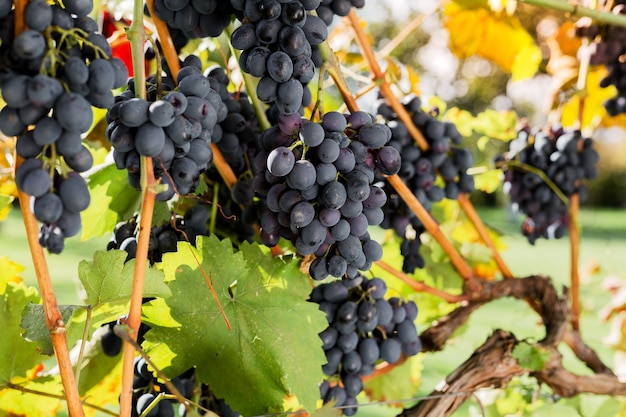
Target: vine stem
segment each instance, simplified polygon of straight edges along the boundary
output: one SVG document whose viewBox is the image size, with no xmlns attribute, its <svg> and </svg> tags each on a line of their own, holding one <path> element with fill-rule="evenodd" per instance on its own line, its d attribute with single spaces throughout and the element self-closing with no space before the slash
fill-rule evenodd
<svg viewBox="0 0 626 417">
<path fill-rule="evenodd" d="M 154 0 L 146 0 L 146 4 L 155 27 L 162 47 L 163 53 L 173 79 L 176 80 L 180 67 L 180 62 L 173 42 L 171 38 L 167 24 L 157 17 L 154 7 Z M 141 22 L 143 22 L 143 12 L 142 14 Z M 135 19 L 138 16 L 134 16 Z"/>
<path fill-rule="evenodd" d="M 46 324 L 50 334 L 56 357 L 68 407 L 69 417 L 82 417 L 84 413 L 70 357 L 66 336 L 66 329 L 51 282 L 49 271 L 43 250 L 38 241 L 39 224 L 30 210 L 30 197 L 18 188 L 18 196 L 27 237 L 39 288 L 41 295 Z M 22 158 L 17 158 L 16 170 L 22 162 Z"/>
<path fill-rule="evenodd" d="M 229 189 L 231 189 L 237 181 L 237 178 L 232 169 L 224 157 L 217 145 L 217 144 L 212 143 L 211 146 L 213 153 L 213 163 L 217 170 Z"/>
<path fill-rule="evenodd" d="M 440 245 L 449 257 L 453 265 L 463 279 L 468 280 L 473 277 L 472 269 L 449 240 L 445 236 L 440 229 L 437 223 L 426 209 L 422 205 L 400 177 L 394 175 L 386 178 L 388 182 L 392 185 L 406 204 L 420 220 L 426 229 Z"/>
<path fill-rule="evenodd" d="M 560 0 L 518 0 L 519 2 L 536 6 L 550 9 L 567 13 L 571 15 L 589 17 L 596 22 L 619 26 L 626 27 L 626 15 L 614 14 L 610 12 L 585 7 L 572 2 Z"/>
<path fill-rule="evenodd" d="M 407 205 L 420 220 L 427 230 L 443 248 L 462 278 L 469 279 L 473 276 L 471 268 L 448 239 L 444 236 L 436 222 L 399 177 L 396 175 L 387 177 L 387 179 Z M 359 107 L 351 93 L 341 72 L 335 56 L 327 41 L 319 45 L 322 57 L 328 65 L 327 70 L 341 94 L 350 112 L 358 111 Z M 372 49 L 368 47 L 369 54 L 373 55 Z M 404 108 L 398 100 L 400 107 Z M 360 33 L 364 37 L 362 30 Z"/>
<path fill-rule="evenodd" d="M 570 197 L 569 204 L 569 212 L 570 218 L 569 222 L 570 252 L 570 270 L 571 304 L 571 322 L 573 330 L 579 332 L 580 330 L 580 280 L 579 269 L 580 247 L 580 230 L 578 222 L 579 218 L 580 198 L 577 192 Z"/>
<path fill-rule="evenodd" d="M 503 259 L 490 236 L 486 227 L 480 218 L 469 198 L 464 192 L 458 195 L 458 202 L 465 213 L 474 226 L 479 235 L 483 241 L 489 248 L 492 252 L 495 261 L 502 274 L 503 277 L 507 279 L 514 278 L 514 276 Z"/>
<path fill-rule="evenodd" d="M 407 128 L 410 134 L 421 150 L 425 151 L 429 148 L 429 144 L 421 132 L 414 124 L 411 116 L 393 92 L 387 80 L 378 63 L 373 50 L 364 31 L 360 25 L 356 12 L 352 9 L 348 16 L 349 22 L 353 29 L 355 35 L 355 39 L 364 56 L 373 75 L 374 80 L 379 86 L 381 93 L 402 122 Z M 481 238 L 485 244 L 491 251 L 498 267 L 505 278 L 512 278 L 513 275 L 501 256 L 494 243 L 487 231 L 486 227 L 477 213 L 471 202 L 464 193 L 461 193 L 458 199 L 459 203 Z M 400 33 L 404 36 L 417 27 L 422 21 L 418 19 L 413 19 L 415 20 Z"/>
<path fill-rule="evenodd" d="M 449 303 L 455 303 L 469 300 L 469 295 L 454 295 L 430 286 L 420 281 L 415 280 L 407 274 L 400 271 L 385 262 L 381 260 L 376 262 L 376 265 L 382 269 L 388 272 L 408 285 L 416 291 L 429 293 L 438 297 Z"/>
<path fill-rule="evenodd" d="M 70 417 L 83 417 L 84 413 L 70 357 L 66 336 L 66 329 L 51 281 L 49 271 L 43 250 L 38 240 L 39 226 L 37 221 L 30 209 L 30 197 L 18 188 L 18 198 L 34 268 L 42 301 L 46 324 L 50 334 L 61 378 Z M 14 0 L 15 29 L 13 33 L 18 34 L 25 30 L 24 12 L 29 0 Z M 24 160 L 15 154 L 15 169 L 16 171 Z"/>
<path fill-rule="evenodd" d="M 386 79 L 384 72 L 382 71 L 373 51 L 361 26 L 355 11 L 352 8 L 347 17 L 355 35 L 355 39 L 367 62 L 374 80 L 379 86 L 381 93 L 406 127 L 418 145 L 421 150 L 425 151 L 429 147 L 428 143 L 422 134 L 413 123 L 410 116 L 402 104 L 395 95 Z"/>
<path fill-rule="evenodd" d="M 350 112 L 354 112 L 359 110 L 359 107 L 347 84 L 347 83 L 341 72 L 340 66 L 334 53 L 330 47 L 328 41 L 325 41 L 319 45 L 320 54 L 326 64 L 326 70 L 333 80 L 334 83 L 342 96 L 347 107 Z"/>
<path fill-rule="evenodd" d="M 148 250 L 151 226 L 155 202 L 155 188 L 156 182 L 154 176 L 152 158 L 141 156 L 141 177 L 142 199 L 136 259 L 129 311 L 127 318 L 124 322 L 129 328 L 129 335 L 135 342 L 141 322 L 141 310 L 146 269 L 147 269 Z M 131 44 L 132 58 L 134 72 L 136 97 L 146 99 L 146 85 L 144 47 L 146 35 L 143 23 L 143 0 L 135 0 L 133 10 L 133 20 L 128 30 L 128 37 Z M 124 342 L 123 354 L 122 385 L 120 401 L 120 416 L 131 416 L 134 372 L 133 368 L 135 353 L 134 345 Z"/>
</svg>

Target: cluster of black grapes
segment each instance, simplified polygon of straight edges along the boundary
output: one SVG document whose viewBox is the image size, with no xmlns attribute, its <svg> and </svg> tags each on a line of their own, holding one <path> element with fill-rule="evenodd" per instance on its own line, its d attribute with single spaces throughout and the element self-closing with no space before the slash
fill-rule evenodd
<svg viewBox="0 0 626 417">
<path fill-rule="evenodd" d="M 207 221 L 209 217 L 209 212 L 204 204 L 199 203 L 190 207 L 183 216 L 179 216 L 172 222 L 167 222 L 159 226 L 153 226 L 150 231 L 150 238 L 148 252 L 148 259 L 151 264 L 162 261 L 162 254 L 169 252 L 177 252 L 177 243 L 184 240 L 194 245 L 197 236 L 207 234 Z M 128 252 L 126 261 L 135 258 L 138 238 L 138 227 L 135 219 L 131 219 L 130 221 L 118 223 L 107 246 L 107 250 L 119 249 Z"/>
<path fill-rule="evenodd" d="M 114 103 L 111 89 L 124 85 L 128 77 L 127 69 L 121 60 L 111 57 L 111 49 L 106 40 L 98 31 L 98 24 L 87 15 L 93 7 L 92 1 L 65 1 L 62 6 L 39 0 L 30 1 L 24 11 L 25 30 L 14 37 L 14 14 L 11 1 L 0 2 L 1 37 L 0 54 L 0 87 L 5 104 L 0 113 L 0 130 L 8 136 L 17 136 L 16 154 L 25 160 L 16 171 L 16 181 L 18 188 L 32 197 L 32 212 L 42 224 L 39 239 L 41 245 L 51 253 L 59 253 L 63 250 L 65 238 L 76 235 L 81 228 L 80 212 L 88 207 L 90 198 L 86 183 L 78 173 L 86 171 L 93 165 L 92 155 L 82 143 L 81 135 L 89 129 L 93 121 L 92 106 L 106 108 Z"/>
<path fill-rule="evenodd" d="M 135 189 L 140 189 L 140 162 L 141 156 L 153 158 L 154 175 L 169 187 L 156 195 L 158 200 L 167 201 L 176 194 L 185 195 L 194 191 L 198 185 L 200 173 L 207 170 L 213 161 L 213 152 L 211 146 L 214 134 L 221 134 L 221 128 L 215 129 L 218 123 L 225 120 L 228 114 L 228 110 L 219 93 L 221 84 L 216 77 L 202 74 L 202 65 L 198 57 L 191 55 L 184 61 L 177 78 L 178 87 L 174 88 L 171 79 L 164 79 L 160 86 L 167 93 L 159 98 L 159 88 L 156 77 L 148 77 L 149 86 L 147 100 L 135 97 L 134 79 L 129 81 L 127 90 L 117 97 L 116 103 L 108 110 L 106 136 L 114 149 L 114 159 L 118 169 L 128 169 L 128 181 Z"/>
<path fill-rule="evenodd" d="M 453 123 L 440 120 L 430 113 L 422 110 L 420 97 L 408 96 L 405 100 L 404 106 L 411 116 L 413 123 L 422 133 L 428 144 L 428 150 L 421 150 L 395 112 L 386 104 L 381 104 L 377 111 L 387 122 L 393 136 L 388 144 L 397 149 L 402 156 L 402 162 L 398 175 L 408 186 L 425 209 L 430 211 L 433 204 L 445 198 L 456 199 L 460 193 L 471 193 L 474 189 L 474 178 L 466 172 L 474 163 L 473 153 L 469 150 L 460 146 L 463 138 Z M 412 212 L 391 186 L 386 183 L 385 190 L 390 199 L 383 208 L 386 217 L 380 227 L 394 230 L 402 240 L 400 248 L 403 256 L 403 272 L 412 273 L 415 269 L 424 267 L 424 260 L 419 251 L 421 244 L 420 236 L 425 230 L 420 220 Z"/>
<path fill-rule="evenodd" d="M 188 39 L 211 37 L 218 37 L 231 22 L 231 18 L 236 10 L 228 0 L 154 0 L 154 10 L 157 17 L 169 25 L 171 36 L 176 37 L 175 45 L 181 48 L 185 45 Z"/>
<path fill-rule="evenodd" d="M 260 211 L 262 242 L 269 246 L 277 245 L 280 237 L 290 240 L 301 256 L 316 255 L 308 270 L 316 281 L 331 276 L 355 278 L 360 270 L 368 270 L 382 255 L 381 245 L 369 237 L 368 226 L 380 224 L 383 220 L 382 208 L 387 200 L 384 190 L 374 184 L 375 168 L 387 175 L 393 175 L 400 168 L 400 155 L 396 149 L 386 145 L 392 134 L 386 125 L 373 122 L 369 114 L 360 111 L 347 116 L 337 112 L 329 112 L 324 115 L 320 123 L 313 123 L 297 115 L 283 116 L 280 124 L 265 131 L 263 137 L 264 145 L 273 150 L 260 155 L 266 162 L 266 169 L 257 175 L 255 191 L 265 204 Z"/>
<path fill-rule="evenodd" d="M 321 396 L 325 403 L 335 399 L 337 406 L 341 406 L 343 414 L 350 416 L 356 413 L 358 404 L 356 397 L 363 389 L 362 376 L 371 374 L 378 362 L 385 361 L 391 364 L 398 362 L 403 355 L 408 356 L 416 355 L 421 349 L 421 345 L 414 322 L 419 311 L 413 301 L 405 302 L 396 297 L 385 299 L 387 287 L 383 279 L 375 278 L 370 279 L 360 275 L 354 279 L 336 281 L 319 285 L 312 291 L 310 301 L 317 303 L 326 316 L 330 327 L 320 333 L 327 361 L 323 368 L 325 375 L 341 381 L 333 386 L 327 379 L 320 387 Z"/>
<path fill-rule="evenodd" d="M 242 51 L 239 62 L 242 70 L 260 79 L 256 91 L 260 100 L 266 103 L 274 103 L 281 114 L 293 114 L 299 111 L 302 105 L 307 105 L 310 98 L 307 85 L 314 77 L 315 65 L 312 57 L 313 51 L 312 46 L 317 45 L 325 40 L 328 34 L 327 26 L 320 18 L 310 13 L 320 4 L 319 0 L 311 0 L 307 1 L 297 0 L 282 2 L 278 0 L 246 0 L 241 2 L 244 23 L 232 33 L 231 43 L 234 48 Z"/>
<path fill-rule="evenodd" d="M 578 193 L 582 202 L 586 199 L 587 192 L 582 180 L 597 177 L 598 154 L 592 146 L 593 142 L 591 138 L 584 138 L 578 130 L 566 131 L 561 128 L 532 132 L 528 127 L 518 131 L 518 137 L 510 143 L 510 150 L 506 155 L 496 158 L 496 164 L 503 169 L 505 177 L 504 191 L 510 196 L 514 210 L 524 213 L 527 217 L 522 226 L 522 233 L 532 245 L 540 237 L 547 238 L 561 238 L 569 225 L 568 201 L 563 201 L 551 187 L 557 187 L 565 198 L 570 198 L 573 194 Z M 548 184 L 542 175 L 548 178 L 552 184 Z"/>
<path fill-rule="evenodd" d="M 352 7 L 361 8 L 365 5 L 365 0 L 322 0 L 316 10 L 317 15 L 329 26 L 332 22 L 335 15 L 342 16 L 347 16 L 349 13 Z"/>
<path fill-rule="evenodd" d="M 623 56 L 626 52 L 626 28 L 616 25 L 599 25 L 585 20 L 581 20 L 582 23 L 576 28 L 576 35 L 580 37 L 585 37 L 590 39 L 594 48 L 590 62 L 594 65 L 604 65 L 608 69 L 609 73 L 600 83 L 601 87 L 615 86 L 617 90 L 617 95 L 607 100 L 604 104 L 609 115 L 614 116 L 621 113 L 626 113 L 626 64 L 624 63 Z M 613 14 L 626 15 L 626 0 L 616 0 L 611 3 Z"/>
</svg>

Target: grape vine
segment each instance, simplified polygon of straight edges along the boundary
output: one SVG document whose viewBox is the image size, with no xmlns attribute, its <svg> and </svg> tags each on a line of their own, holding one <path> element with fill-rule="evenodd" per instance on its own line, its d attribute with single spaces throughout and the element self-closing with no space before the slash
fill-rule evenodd
<svg viewBox="0 0 626 417">
<path fill-rule="evenodd" d="M 417 395 L 417 385 L 403 379 L 404 390 L 392 391 L 388 382 L 398 374 L 415 381 L 424 354 L 442 349 L 475 310 L 493 300 L 509 296 L 526 301 L 547 330 L 538 342 L 498 330 L 428 398 L 402 411 L 405 416 L 450 415 L 466 400 L 449 398 L 490 386 L 506 387 L 512 377 L 526 374 L 564 398 L 584 392 L 624 395 L 626 388 L 583 340 L 580 327 L 579 204 L 586 199 L 588 181 L 598 176 L 600 157 L 583 116 L 591 101 L 580 98 L 577 123 L 566 127 L 553 123 L 539 130 L 523 123 L 503 134 L 492 125 L 505 124 L 502 111 L 480 116 L 428 104 L 417 88 L 415 70 L 375 52 L 367 30 L 355 11 L 366 4 L 357 0 L 135 0 L 131 17 L 110 24 L 131 27 L 104 30 L 92 0 L 0 0 L 0 123 L 10 180 L 15 184 L 42 297 L 7 272 L 0 274 L 0 310 L 6 311 L 7 341 L 0 341 L 0 368 L 0 395 L 19 390 L 24 396 L 5 406 L 11 415 L 54 412 L 27 402 L 37 396 L 66 401 L 70 416 L 81 417 L 88 406 L 108 414 L 129 416 L 260 415 L 335 407 L 347 417 L 362 411 L 363 402 L 397 400 Z M 513 208 L 527 216 L 520 231 L 532 245 L 540 238 L 561 238 L 569 229 L 571 253 L 571 291 L 560 296 L 548 277 L 515 278 L 500 255 L 499 239 L 482 222 L 469 198 L 476 189 L 487 189 L 475 173 L 499 171 Z M 622 70 L 623 2 L 617 2 L 604 12 L 553 4 L 547 6 L 597 18 L 595 24 L 578 24 L 577 35 L 597 48 L 589 63 L 608 67 L 602 87 L 616 86 L 617 96 L 604 103 L 610 117 L 626 111 Z M 78 266 L 82 301 L 58 306 L 43 250 L 61 257 L 67 240 L 82 230 L 84 239 L 111 233 L 108 244 Z M 470 24 L 504 19 L 508 30 L 525 30 L 515 14 L 455 3 L 441 11 L 451 32 L 455 16 Z M 563 342 L 594 372 L 584 376 L 566 372 L 558 349 Z M 509 149 L 485 165 L 474 150 L 500 147 L 505 138 Z M 515 59 L 532 56 L 531 45 L 520 46 L 520 35 L 508 37 Z M 478 49 L 516 78 L 519 67 Z M 338 59 L 328 42 L 336 35 L 349 42 Z M 42 361 L 40 353 L 56 354 L 59 376 Z M 124 59 L 118 45 L 128 40 L 133 58 Z M 483 363 L 496 363 L 507 371 L 497 375 Z M 579 79 L 588 77 L 587 62 L 581 59 Z M 563 100 L 567 100 L 570 86 L 563 82 Z M 490 31 L 476 35 L 481 43 Z"/>
</svg>

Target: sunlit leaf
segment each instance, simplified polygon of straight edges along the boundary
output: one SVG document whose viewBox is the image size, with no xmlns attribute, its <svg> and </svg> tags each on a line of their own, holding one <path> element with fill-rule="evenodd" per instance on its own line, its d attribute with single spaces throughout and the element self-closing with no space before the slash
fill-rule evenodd
<svg viewBox="0 0 626 417">
<path fill-rule="evenodd" d="M 390 371 L 371 380 L 365 383 L 364 390 L 370 399 L 374 401 L 392 401 L 400 399 L 405 399 L 414 397 L 418 389 L 421 378 L 422 367 L 421 355 L 409 357 L 402 365 L 396 366 Z M 400 402 L 396 403 L 389 404 L 396 407 L 403 407 L 404 403 Z M 402 380 L 402 384 L 397 382 Z"/>
<path fill-rule="evenodd" d="M 604 107 L 604 102 L 608 99 L 613 97 L 617 94 L 616 90 L 613 86 L 605 88 L 600 88 L 600 82 L 608 73 L 605 67 L 597 67 L 589 71 L 586 91 L 574 94 L 563 106 L 562 111 L 561 122 L 564 127 L 582 126 L 582 128 L 594 128 L 602 124 L 610 119 Z M 581 103 L 581 99 L 584 95 L 584 104 L 582 116 L 582 124 L 580 124 L 579 111 Z"/>
<path fill-rule="evenodd" d="M 8 388 L 2 389 L 2 383 L 0 383 L 0 416 L 6 416 L 51 417 L 56 416 L 65 405 L 59 398 L 21 391 L 16 389 Z M 24 378 L 16 378 L 11 382 L 26 390 L 45 393 L 51 395 L 63 396 L 63 391 L 60 376 L 53 377 L 49 376 L 41 377 L 31 380 Z"/>
<path fill-rule="evenodd" d="M 327 325 L 324 315 L 312 303 L 306 302 L 311 287 L 304 284 L 307 278 L 299 272 L 297 259 L 270 257 L 268 251 L 255 245 L 244 245 L 241 252 L 234 252 L 230 240 L 220 241 L 213 236 L 198 238 L 196 248 L 180 241 L 178 252 L 165 254 L 162 265 L 172 296 L 166 299 L 156 299 L 144 305 L 144 313 L 151 330 L 146 333 L 144 346 L 157 365 L 168 375 L 175 376 L 195 365 L 198 380 L 209 384 L 217 396 L 225 399 L 230 406 L 244 415 L 260 414 L 271 408 L 282 407 L 285 395 L 296 395 L 300 403 L 309 410 L 314 410 L 319 394 L 316 384 L 322 379 L 321 365 L 326 362 L 318 335 Z M 208 287 L 204 274 L 206 273 L 232 326 L 229 330 Z M 204 271 L 196 264 L 198 259 Z"/>
<path fill-rule="evenodd" d="M 489 169 L 482 172 L 474 175 L 475 185 L 476 189 L 483 191 L 487 193 L 492 193 L 496 191 L 502 185 L 503 179 L 503 175 L 501 170 L 497 169 Z"/>
<path fill-rule="evenodd" d="M 513 61 L 511 69 L 512 79 L 515 81 L 527 79 L 531 78 L 535 75 L 542 60 L 542 54 L 540 49 L 534 44 L 530 44 L 520 48 Z"/>
<path fill-rule="evenodd" d="M 445 8 L 446 20 L 445 24 L 450 36 L 450 49 L 459 57 L 463 59 L 474 55 L 478 55 L 491 60 L 507 72 L 512 72 L 515 67 L 514 79 L 519 79 L 534 75 L 540 62 L 537 58 L 541 56 L 539 49 L 532 37 L 525 29 L 516 16 L 503 13 L 498 13 L 483 7 L 469 8 L 454 2 L 448 4 Z M 527 67 L 522 70 L 521 66 L 526 62 Z M 514 66 L 517 59 L 518 61 L 517 67 Z"/>
<path fill-rule="evenodd" d="M 460 109 L 458 107 L 454 107 L 449 109 L 445 114 L 445 119 L 455 124 L 460 133 L 465 137 L 469 137 L 472 133 L 474 128 L 475 118 L 469 111 Z"/>
<path fill-rule="evenodd" d="M 81 212 L 82 228 L 81 240 L 86 240 L 92 237 L 99 237 L 110 233 L 118 222 L 130 218 L 139 207 L 141 194 L 129 185 L 126 171 L 120 171 L 114 165 L 110 165 L 90 175 L 88 185 L 91 196 L 91 204 L 85 211 Z"/>
<path fill-rule="evenodd" d="M 8 282 L 18 283 L 23 282 L 19 274 L 24 271 L 25 267 L 11 260 L 5 256 L 0 256 L 0 295 L 6 291 L 6 286 Z"/>
<path fill-rule="evenodd" d="M 475 119 L 474 129 L 477 133 L 485 135 L 491 138 L 505 141 L 509 141 L 517 136 L 516 127 L 518 117 L 515 112 L 506 110 L 504 111 L 500 111 L 490 109 L 478 114 Z"/>
<path fill-rule="evenodd" d="M 11 381 L 16 377 L 25 376 L 27 371 L 41 360 L 35 343 L 28 342 L 21 335 L 21 328 L 22 312 L 26 305 L 39 302 L 39 296 L 35 287 L 29 287 L 22 283 L 7 282 L 3 280 L 4 291 L 0 293 L 0 321 L 2 325 L 2 335 L 0 339 L 0 385 Z"/>
</svg>

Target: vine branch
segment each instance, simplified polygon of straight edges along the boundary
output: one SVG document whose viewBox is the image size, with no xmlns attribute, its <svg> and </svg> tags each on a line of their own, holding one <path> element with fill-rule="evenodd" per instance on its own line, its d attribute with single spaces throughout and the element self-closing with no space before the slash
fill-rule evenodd
<svg viewBox="0 0 626 417">
<path fill-rule="evenodd" d="M 489 301 L 508 296 L 527 301 L 534 310 L 541 316 L 547 335 L 534 346 L 550 353 L 548 358 L 541 370 L 531 371 L 523 368 L 512 355 L 514 348 L 520 343 L 513 334 L 503 330 L 497 330 L 468 359 L 447 377 L 444 385 L 431 393 L 438 396 L 447 392 L 468 392 L 468 397 L 427 399 L 402 412 L 401 417 L 417 417 L 433 415 L 442 416 L 450 415 L 469 397 L 469 393 L 484 387 L 504 387 L 512 377 L 527 373 L 540 383 L 548 385 L 556 395 L 570 397 L 583 393 L 589 393 L 607 395 L 626 395 L 626 384 L 621 382 L 601 361 L 595 352 L 583 343 L 578 332 L 568 330 L 568 322 L 570 318 L 571 310 L 568 306 L 567 294 L 559 296 L 551 281 L 547 277 L 531 276 L 531 277 L 491 282 L 480 280 L 481 286 L 478 290 L 470 293 L 472 300 L 435 323 L 420 336 L 425 351 L 440 350 L 453 332 L 460 326 L 466 322 L 472 312 Z M 578 375 L 564 369 L 558 347 L 562 341 L 571 346 L 578 357 L 582 360 L 596 373 L 592 375 Z"/>
<path fill-rule="evenodd" d="M 424 292 L 429 293 L 438 297 L 449 303 L 455 303 L 465 301 L 469 299 L 469 297 L 464 295 L 454 295 L 430 286 L 420 281 L 417 281 L 405 273 L 401 272 L 385 262 L 381 260 L 374 263 L 380 268 L 390 273 L 395 277 L 399 279 L 412 288 L 417 292 Z"/>
<path fill-rule="evenodd" d="M 610 12 L 589 8 L 575 3 L 561 0 L 517 0 L 521 3 L 529 4 L 535 6 L 546 8 L 567 13 L 574 16 L 588 17 L 597 22 L 602 23 L 619 26 L 626 27 L 626 15 L 614 14 Z"/>
<path fill-rule="evenodd" d="M 385 98 L 387 102 L 397 115 L 400 120 L 406 127 L 412 137 L 422 151 L 428 150 L 429 145 L 426 139 L 419 129 L 414 124 L 411 116 L 400 101 L 393 92 L 389 84 L 376 59 L 373 49 L 368 41 L 365 33 L 360 25 L 358 17 L 353 9 L 348 16 L 349 22 L 353 29 L 355 35 L 355 39 L 367 62 L 375 82 L 379 85 L 380 92 Z M 472 204 L 466 196 L 462 193 L 458 199 L 459 203 L 479 234 L 486 246 L 490 249 L 497 264 L 504 277 L 509 278 L 513 276 L 500 254 L 488 233 L 484 224 L 476 212 Z M 410 27 L 417 25 L 420 21 L 416 19 Z"/>
<path fill-rule="evenodd" d="M 395 175 L 387 177 L 387 181 L 392 185 L 406 204 L 420 220 L 426 229 L 444 250 L 449 257 L 453 265 L 463 279 L 468 280 L 473 277 L 472 269 L 449 240 L 444 235 L 436 222 L 431 215 L 423 206 L 399 176 Z"/>
<path fill-rule="evenodd" d="M 152 158 L 141 156 L 141 177 L 142 199 L 136 259 L 130 304 L 128 316 L 124 322 L 130 329 L 129 334 L 132 340 L 136 341 L 139 327 L 141 323 L 141 308 L 143 300 L 143 290 L 147 265 L 150 234 L 156 194 L 155 189 L 156 182 L 154 177 L 153 164 Z M 133 10 L 133 21 L 128 31 L 128 37 L 131 44 L 132 57 L 135 81 L 136 96 L 145 99 L 146 95 L 145 59 L 144 55 L 145 31 L 143 24 L 143 0 L 135 0 Z M 133 369 L 135 350 L 132 344 L 124 342 L 123 353 L 122 387 L 120 399 L 120 415 L 127 416 L 131 414 L 133 385 L 134 374 Z M 175 71 L 176 67 L 169 70 Z"/>
<path fill-rule="evenodd" d="M 50 334 L 58 365 L 70 417 L 82 417 L 84 414 L 69 353 L 67 341 L 65 324 L 62 317 L 51 281 L 48 267 L 43 250 L 39 242 L 39 226 L 37 221 L 30 209 L 30 197 L 18 188 L 18 197 L 26 234 L 40 293 L 41 295 L 46 324 Z M 25 30 L 24 15 L 28 0 L 14 0 L 14 6 L 15 26 L 14 31 L 16 35 Z M 16 171 L 24 160 L 15 154 L 15 169 Z"/>
</svg>

